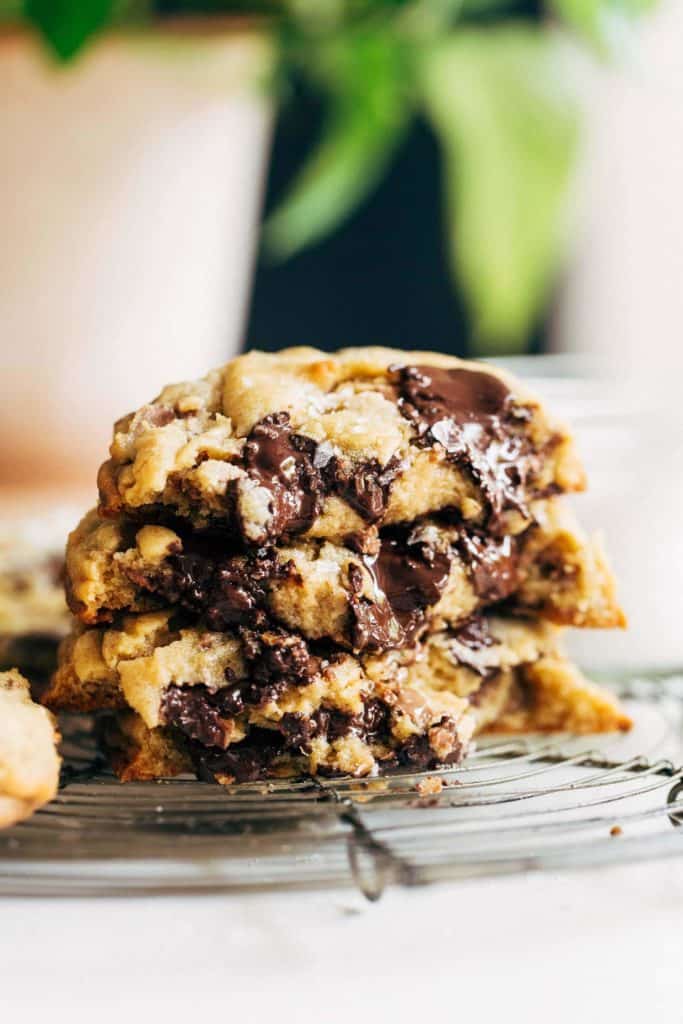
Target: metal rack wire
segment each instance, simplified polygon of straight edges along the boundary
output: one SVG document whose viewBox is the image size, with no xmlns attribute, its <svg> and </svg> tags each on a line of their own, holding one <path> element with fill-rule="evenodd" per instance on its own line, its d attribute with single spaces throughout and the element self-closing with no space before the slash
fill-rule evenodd
<svg viewBox="0 0 683 1024">
<path fill-rule="evenodd" d="M 66 770 L 58 798 L 28 821 L 0 834 L 0 895 L 116 895 L 192 891 L 294 889 L 355 884 L 369 899 L 377 899 L 388 885 L 410 885 L 482 875 L 625 862 L 644 858 L 683 855 L 683 739 L 683 679 L 631 682 L 621 688 L 637 727 L 630 735 L 617 737 L 500 739 L 480 742 L 478 750 L 459 768 L 427 773 L 397 772 L 379 780 L 339 779 L 245 785 L 228 790 L 187 779 L 122 785 L 103 768 L 90 731 L 79 724 L 66 726 Z"/>
</svg>

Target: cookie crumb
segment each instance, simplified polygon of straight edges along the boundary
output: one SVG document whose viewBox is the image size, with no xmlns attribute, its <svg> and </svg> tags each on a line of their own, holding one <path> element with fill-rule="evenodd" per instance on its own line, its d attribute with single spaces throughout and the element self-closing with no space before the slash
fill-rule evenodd
<svg viewBox="0 0 683 1024">
<path fill-rule="evenodd" d="M 622 828 L 618 825 L 614 825 L 610 830 L 610 836 L 615 837 L 622 836 L 623 832 Z"/>
<path fill-rule="evenodd" d="M 443 788 L 443 781 L 438 776 L 428 776 L 425 778 L 420 780 L 417 784 L 417 792 L 422 797 L 439 795 Z"/>
</svg>

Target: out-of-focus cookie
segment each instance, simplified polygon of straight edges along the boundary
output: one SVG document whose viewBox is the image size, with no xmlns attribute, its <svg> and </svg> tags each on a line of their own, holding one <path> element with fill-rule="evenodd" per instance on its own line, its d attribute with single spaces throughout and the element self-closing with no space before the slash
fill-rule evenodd
<svg viewBox="0 0 683 1024">
<path fill-rule="evenodd" d="M 61 761 L 57 751 L 59 737 L 51 713 L 31 700 L 28 681 L 15 670 L 0 673 L 0 827 L 6 827 L 28 816 L 55 796 L 58 786 Z"/>
<path fill-rule="evenodd" d="M 54 669 L 59 641 L 68 631 L 70 619 L 64 595 L 63 579 L 64 551 L 72 509 L 59 509 L 39 518 L 34 514 L 24 518 L 14 518 L 0 521 L 0 671 L 16 666 L 28 676 L 33 685 L 41 683 Z"/>
</svg>

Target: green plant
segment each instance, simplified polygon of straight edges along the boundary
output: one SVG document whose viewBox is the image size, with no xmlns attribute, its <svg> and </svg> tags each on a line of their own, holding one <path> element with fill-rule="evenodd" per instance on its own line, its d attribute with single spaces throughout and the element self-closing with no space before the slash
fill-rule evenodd
<svg viewBox="0 0 683 1024">
<path fill-rule="evenodd" d="M 514 0 L 223 0 L 153 2 L 141 0 L 0 0 L 0 13 L 34 24 L 59 59 L 70 61 L 95 34 L 110 26 L 169 13 L 249 13 L 261 18 L 279 40 L 280 83 L 292 74 L 302 76 L 325 97 L 327 114 L 319 142 L 299 172 L 285 200 L 264 226 L 264 245 L 274 258 L 284 259 L 333 230 L 378 183 L 416 114 L 428 118 L 441 145 L 444 167 L 445 203 L 452 266 L 472 310 L 476 336 L 490 351 L 515 349 L 526 335 L 556 273 L 566 237 L 566 195 L 579 138 L 580 101 L 573 83 L 579 40 L 599 54 L 609 55 L 636 19 L 653 5 L 653 0 L 549 0 L 534 18 L 515 18 Z"/>
</svg>

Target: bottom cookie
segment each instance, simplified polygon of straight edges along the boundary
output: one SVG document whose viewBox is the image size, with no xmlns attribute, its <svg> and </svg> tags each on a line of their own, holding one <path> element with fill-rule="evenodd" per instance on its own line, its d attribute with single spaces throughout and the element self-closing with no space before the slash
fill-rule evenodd
<svg viewBox="0 0 683 1024">
<path fill-rule="evenodd" d="M 9 826 L 29 815 L 57 794 L 61 761 L 57 751 L 58 736 L 51 713 L 31 701 L 28 681 L 15 670 L 0 673 L 0 828 Z"/>
<path fill-rule="evenodd" d="M 205 747 L 173 727 L 148 728 L 140 716 L 129 710 L 112 715 L 103 740 L 115 771 L 123 781 L 146 780 L 190 773 L 225 784 L 314 774 L 368 776 L 401 765 L 417 770 L 458 763 L 467 752 L 469 735 L 497 733 L 566 732 L 582 734 L 627 730 L 632 723 L 612 696 L 584 679 L 580 672 L 559 655 L 541 656 L 538 660 L 494 673 L 473 686 L 463 672 L 446 674 L 443 664 L 437 669 L 442 652 L 425 661 L 424 674 L 431 659 L 433 686 L 423 687 L 413 675 L 411 691 L 431 703 L 436 717 L 439 695 L 467 703 L 458 720 L 459 733 L 445 728 L 445 718 L 401 743 L 396 736 L 367 735 L 356 725 L 338 741 L 324 741 L 325 758 L 317 762 L 311 755 L 316 743 L 302 741 L 305 726 L 300 722 L 298 734 L 284 725 L 252 728 L 245 738 L 225 749 Z M 444 757 L 440 757 L 433 742 L 440 732 Z"/>
</svg>

